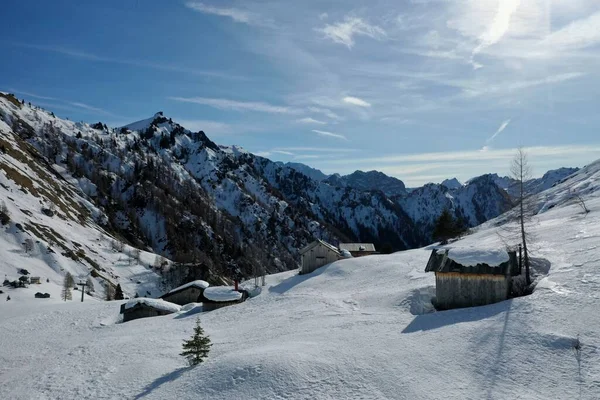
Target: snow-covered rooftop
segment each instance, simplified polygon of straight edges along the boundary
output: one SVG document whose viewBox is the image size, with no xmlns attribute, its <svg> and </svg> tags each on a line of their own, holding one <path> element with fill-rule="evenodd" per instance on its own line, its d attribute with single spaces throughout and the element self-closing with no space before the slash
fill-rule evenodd
<svg viewBox="0 0 600 400">
<path fill-rule="evenodd" d="M 130 309 L 134 307 L 139 304 L 144 304 L 153 308 L 165 311 L 174 313 L 180 311 L 181 306 L 168 302 L 161 299 L 157 299 L 147 298 L 139 297 L 141 298 L 136 298 L 128 301 L 125 305 L 125 309 Z"/>
<path fill-rule="evenodd" d="M 505 250 L 493 249 L 488 249 L 473 247 L 450 247 L 448 252 L 448 257 L 455 262 L 464 266 L 474 266 L 481 264 L 491 266 L 498 266 L 508 261 L 509 261 L 509 255 Z"/>
<path fill-rule="evenodd" d="M 190 282 L 173 289 L 168 292 L 167 294 L 169 294 L 185 289 L 189 287 L 196 287 L 201 289 L 205 289 L 211 285 L 207 282 L 203 280 L 197 280 Z"/>
<path fill-rule="evenodd" d="M 233 287 L 227 286 L 215 286 L 207 288 L 204 292 L 204 297 L 211 301 L 219 302 L 223 302 L 236 301 L 242 299 L 242 293 L 237 291 Z"/>
</svg>

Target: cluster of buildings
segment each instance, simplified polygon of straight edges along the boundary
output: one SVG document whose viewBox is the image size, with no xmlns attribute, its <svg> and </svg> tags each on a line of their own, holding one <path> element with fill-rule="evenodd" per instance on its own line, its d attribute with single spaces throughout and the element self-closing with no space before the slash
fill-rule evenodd
<svg viewBox="0 0 600 400">
<path fill-rule="evenodd" d="M 433 249 L 424 272 L 434 272 L 436 279 L 436 297 L 431 301 L 437 310 L 484 305 L 506 300 L 514 294 L 514 278 L 521 276 L 520 262 L 515 251 L 470 249 L 463 249 L 444 246 Z M 140 298 L 131 300 L 121 306 L 121 312 L 124 316 L 124 321 L 167 314 L 180 311 L 181 307 L 193 303 L 202 303 L 202 311 L 210 311 L 245 301 L 250 295 L 247 290 L 226 286 L 211 286 L 203 280 L 196 280 L 175 288 L 157 299 Z M 312 273 L 317 269 L 341 259 L 378 254 L 373 243 L 340 243 L 337 247 L 322 240 L 316 240 L 299 251 L 301 262 L 300 274 Z"/>
</svg>

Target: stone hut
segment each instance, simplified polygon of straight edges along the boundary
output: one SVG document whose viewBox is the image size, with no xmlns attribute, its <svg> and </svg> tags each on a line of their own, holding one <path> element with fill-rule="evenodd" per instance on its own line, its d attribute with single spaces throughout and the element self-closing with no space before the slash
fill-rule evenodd
<svg viewBox="0 0 600 400">
<path fill-rule="evenodd" d="M 332 245 L 322 240 L 318 239 L 299 251 L 301 258 L 301 265 L 300 274 L 306 274 L 312 272 L 318 268 L 343 258 L 343 257 L 339 249 Z"/>
<path fill-rule="evenodd" d="M 204 291 L 209 285 L 209 283 L 203 280 L 196 280 L 178 287 L 161 296 L 162 299 L 171 303 L 177 304 L 182 306 L 191 303 L 201 302 Z"/>
<path fill-rule="evenodd" d="M 180 311 L 180 306 L 160 299 L 142 298 L 137 298 L 128 301 L 127 303 L 121 305 L 120 313 L 123 314 L 123 322 L 127 322 L 135 319 L 165 315 Z"/>
<path fill-rule="evenodd" d="M 340 243 L 339 246 L 340 251 L 346 250 L 354 257 L 359 257 L 368 255 L 377 254 L 374 244 L 370 243 Z"/>
<path fill-rule="evenodd" d="M 427 272 L 435 271 L 436 281 L 436 297 L 432 302 L 438 310 L 486 305 L 508 299 L 511 292 L 512 277 L 520 274 L 520 271 L 515 251 L 508 252 L 503 250 L 485 250 L 469 248 L 439 248 L 433 250 L 425 270 Z"/>
<path fill-rule="evenodd" d="M 204 290 L 202 298 L 203 307 L 203 311 L 212 311 L 224 307 L 240 303 L 246 300 L 248 294 L 243 290 L 236 291 L 235 288 L 228 286 L 213 286 Z"/>
</svg>

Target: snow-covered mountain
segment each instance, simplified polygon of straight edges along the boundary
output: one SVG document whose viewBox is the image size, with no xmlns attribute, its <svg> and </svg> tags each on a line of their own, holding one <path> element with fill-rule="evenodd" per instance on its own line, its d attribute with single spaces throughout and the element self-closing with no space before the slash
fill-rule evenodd
<svg viewBox="0 0 600 400">
<path fill-rule="evenodd" d="M 405 213 L 381 192 L 374 194 L 351 188 L 340 188 L 312 179 L 295 169 L 252 154 L 237 146 L 218 146 L 201 131 L 191 132 L 162 114 L 115 129 L 100 123 L 90 125 L 61 119 L 37 107 L 24 104 L 7 94 L 0 98 L 0 114 L 4 122 L 2 134 L 8 144 L 20 140 L 32 156 L 51 175 L 61 174 L 69 188 L 64 193 L 79 192 L 84 200 L 94 207 L 93 222 L 112 236 L 134 247 L 143 248 L 179 262 L 199 265 L 198 269 L 176 274 L 168 280 L 176 282 L 197 275 L 213 274 L 231 276 L 236 270 L 247 276 L 257 267 L 273 271 L 297 268 L 298 263 L 297 250 L 317 237 L 336 243 L 342 240 L 384 242 L 397 249 L 411 248 L 424 243 L 424 238 L 417 235 Z M 47 178 L 32 175 L 34 186 L 40 184 Z M 3 156 L 0 162 L 8 168 L 12 161 Z M 7 179 L 15 178 L 18 186 L 23 184 L 19 177 L 8 174 Z M 10 196 L 9 200 L 17 209 L 19 201 Z M 58 200 L 46 195 L 48 203 L 55 204 Z M 35 239 L 44 239 L 30 230 Z"/>
<path fill-rule="evenodd" d="M 463 184 L 459 182 L 457 178 L 450 178 L 452 179 L 447 179 L 441 182 L 441 185 L 444 186 L 449 189 L 457 189 L 461 187 L 462 185 Z"/>
<path fill-rule="evenodd" d="M 149 259 L 158 254 L 187 267 L 149 270 L 152 260 L 148 259 L 144 270 L 158 286 L 176 285 L 190 279 L 243 275 L 247 276 L 263 268 L 271 272 L 297 268 L 299 260 L 297 251 L 317 237 L 335 243 L 342 241 L 363 241 L 397 250 L 413 248 L 430 243 L 433 221 L 448 207 L 469 226 L 475 226 L 511 208 L 506 193 L 498 187 L 493 179 L 481 177 L 454 189 L 432 184 L 407 192 L 402 181 L 376 171 L 358 172 L 345 176 L 333 175 L 324 180 L 320 171 L 296 164 L 283 164 L 252 154 L 237 146 L 221 146 L 211 141 L 203 131 L 191 132 L 160 112 L 149 118 L 115 129 L 99 122 L 91 125 L 61 119 L 39 108 L 22 103 L 8 94 L 0 98 L 0 118 L 3 122 L 2 136 L 7 148 L 16 144 L 21 148 L 21 164 L 16 165 L 15 156 L 4 152 L 0 160 L 14 195 L 6 197 L 7 206 L 17 215 L 22 208 L 21 193 L 36 196 L 25 187 L 43 187 L 52 177 L 65 187 L 37 198 L 49 207 L 60 208 L 61 204 L 74 204 L 64 208 L 67 213 L 80 203 L 91 211 L 70 218 L 92 231 L 86 237 L 101 236 L 125 243 L 125 247 L 147 249 Z M 33 216 L 21 216 L 25 232 L 36 240 L 48 242 L 49 236 L 30 228 Z M 84 250 L 90 258 L 108 271 L 108 259 L 95 258 L 95 252 Z M 72 238 L 65 234 L 65 246 L 76 253 Z M 123 274 L 112 271 L 114 283 L 120 283 Z M 137 291 L 134 284 L 127 289 L 131 295 Z M 34 173 L 27 172 L 34 164 Z M 132 277 L 131 282 L 143 282 Z"/>
<path fill-rule="evenodd" d="M 435 312 L 430 301 L 435 293 L 435 274 L 424 272 L 431 249 L 426 248 L 338 261 L 301 277 L 294 270 L 267 276 L 261 294 L 243 303 L 208 313 L 194 314 L 195 310 L 117 324 L 120 302 L 61 302 L 56 299 L 33 299 L 34 288 L 10 290 L 11 302 L 3 301 L 8 293 L 0 294 L 0 329 L 2 333 L 0 391 L 5 399 L 196 399 L 200 398 L 305 399 L 597 399 L 600 395 L 600 315 L 598 311 L 600 280 L 598 272 L 600 225 L 600 160 L 582 169 L 569 179 L 537 195 L 540 210 L 535 222 L 527 227 L 535 239 L 532 263 L 536 286 L 533 294 L 485 306 Z M 192 335 L 197 316 L 213 344 L 205 364 L 189 368 L 180 354 L 182 341 Z M 476 249 L 505 248 L 503 228 L 495 218 L 452 245 Z M 590 211 L 586 215 L 573 196 L 582 198 Z M 22 265 L 29 268 L 29 260 L 23 259 Z"/>
<path fill-rule="evenodd" d="M 568 168 L 564 167 L 554 170 L 547 171 L 541 178 L 534 178 L 527 181 L 524 188 L 525 192 L 529 195 L 536 194 L 548 189 L 566 179 L 571 175 L 579 170 L 578 168 Z M 494 173 L 493 174 L 489 174 L 492 178 L 496 185 L 505 190 L 513 198 L 517 198 L 519 190 L 516 180 L 508 176 L 500 177 L 498 174 Z"/>
<path fill-rule="evenodd" d="M 452 211 L 456 217 L 460 218 L 467 227 L 474 227 L 507 211 L 512 207 L 512 203 L 507 193 L 496 185 L 491 175 L 485 175 L 471 180 L 466 184 L 454 189 L 449 189 L 444 185 L 431 183 L 413 190 L 408 195 L 395 199 L 398 203 L 407 213 L 424 235 L 430 235 L 436 218 L 446 209 Z"/>
<path fill-rule="evenodd" d="M 338 174 L 334 174 L 327 178 L 326 182 L 337 187 L 349 187 L 363 191 L 370 191 L 377 190 L 381 191 L 388 197 L 406 194 L 406 188 L 403 182 L 397 178 L 391 177 L 379 171 L 371 171 L 365 172 L 358 170 L 353 173 L 348 175 L 342 176 Z"/>
</svg>

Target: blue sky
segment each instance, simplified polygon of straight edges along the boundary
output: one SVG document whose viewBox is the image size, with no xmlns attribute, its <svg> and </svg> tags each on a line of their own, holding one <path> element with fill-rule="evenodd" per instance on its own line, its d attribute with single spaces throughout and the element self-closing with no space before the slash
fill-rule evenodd
<svg viewBox="0 0 600 400">
<path fill-rule="evenodd" d="M 462 180 L 487 172 L 507 173 L 515 147 L 526 146 L 536 176 L 559 166 L 582 166 L 600 157 L 600 5 L 597 0 L 452 0 L 372 1 L 304 1 L 298 2 L 257 0 L 235 1 L 124 0 L 43 2 L 24 0 L 3 3 L 0 30 L 0 88 L 69 118 L 117 126 L 148 117 L 160 109 L 191 130 L 202 129 L 219 144 L 235 144 L 275 160 L 302 162 L 328 173 L 378 169 L 413 186 L 455 176 Z"/>
</svg>

